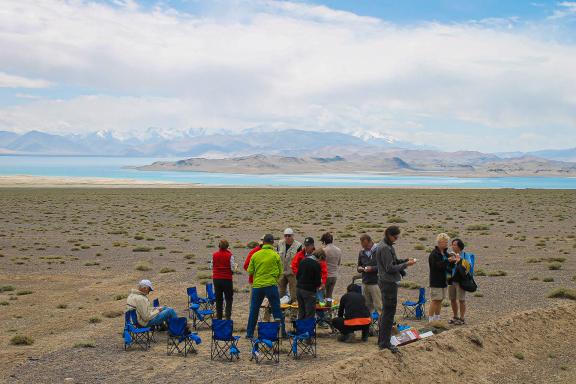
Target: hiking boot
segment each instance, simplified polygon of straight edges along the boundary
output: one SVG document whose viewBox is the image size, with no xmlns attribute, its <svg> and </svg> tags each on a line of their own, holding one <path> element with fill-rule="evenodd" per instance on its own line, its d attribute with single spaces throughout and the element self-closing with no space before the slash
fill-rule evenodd
<svg viewBox="0 0 576 384">
<path fill-rule="evenodd" d="M 389 346 L 379 347 L 379 348 L 381 351 L 385 350 L 389 350 L 394 354 L 398 353 L 399 351 L 397 347 L 392 345 L 387 345 Z"/>
</svg>

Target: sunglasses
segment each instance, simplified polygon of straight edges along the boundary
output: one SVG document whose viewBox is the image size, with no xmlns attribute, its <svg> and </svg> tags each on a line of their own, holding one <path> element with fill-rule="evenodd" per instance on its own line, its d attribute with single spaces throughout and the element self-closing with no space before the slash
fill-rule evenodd
<svg viewBox="0 0 576 384">
<path fill-rule="evenodd" d="M 290 235 L 286 234 L 286 235 L 283 236 L 285 237 L 292 237 L 292 235 Z"/>
</svg>

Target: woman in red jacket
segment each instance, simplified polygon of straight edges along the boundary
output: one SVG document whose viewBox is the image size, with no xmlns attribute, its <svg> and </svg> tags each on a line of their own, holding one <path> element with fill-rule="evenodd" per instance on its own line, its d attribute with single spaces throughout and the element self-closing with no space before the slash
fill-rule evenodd
<svg viewBox="0 0 576 384">
<path fill-rule="evenodd" d="M 223 315 L 223 304 L 224 298 L 226 303 L 225 312 L 225 317 L 227 320 L 231 319 L 233 296 L 233 281 L 234 257 L 229 250 L 229 244 L 227 240 L 223 239 L 218 243 L 219 250 L 214 253 L 212 257 L 213 281 L 216 298 L 216 315 L 217 319 L 222 319 Z"/>
</svg>

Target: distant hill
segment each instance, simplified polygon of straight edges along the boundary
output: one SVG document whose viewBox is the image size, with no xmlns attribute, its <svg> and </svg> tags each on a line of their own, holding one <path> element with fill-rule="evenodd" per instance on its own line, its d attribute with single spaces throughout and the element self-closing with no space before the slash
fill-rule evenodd
<svg viewBox="0 0 576 384">
<path fill-rule="evenodd" d="M 187 171 L 255 174 L 293 174 L 328 173 L 356 173 L 360 172 L 379 173 L 390 173 L 408 175 L 492 176 L 576 176 L 576 163 L 561 162 L 532 157 L 526 157 L 515 159 L 501 159 L 494 155 L 488 155 L 476 152 L 457 152 L 449 153 L 434 151 L 395 150 L 384 150 L 380 153 L 353 157 L 348 159 L 340 156 L 327 158 L 317 157 L 290 157 L 274 155 L 255 155 L 222 159 L 191 158 L 174 162 L 158 162 L 145 166 L 135 168 L 144 171 Z"/>
<path fill-rule="evenodd" d="M 333 155 L 377 152 L 384 148 L 408 148 L 417 149 L 422 147 L 390 138 L 378 137 L 370 135 L 361 137 L 349 134 L 334 132 L 318 132 L 293 129 L 274 131 L 247 130 L 240 133 L 226 134 L 222 133 L 206 135 L 202 130 L 191 130 L 186 132 L 172 133 L 150 128 L 138 137 L 123 137 L 111 131 L 102 131 L 85 134 L 65 135 L 57 135 L 33 131 L 21 135 L 5 131 L 0 131 L 0 152 L 35 155 L 83 155 L 116 156 L 179 157 L 236 157 L 265 153 L 263 154 L 290 156 L 323 156 L 327 153 Z"/>
</svg>

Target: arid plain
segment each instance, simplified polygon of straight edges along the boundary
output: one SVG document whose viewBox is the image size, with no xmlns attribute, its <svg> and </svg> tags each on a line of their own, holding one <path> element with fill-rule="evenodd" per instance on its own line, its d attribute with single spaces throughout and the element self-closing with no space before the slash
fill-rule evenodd
<svg viewBox="0 0 576 384">
<path fill-rule="evenodd" d="M 576 306 L 573 300 L 547 297 L 553 290 L 561 288 L 573 293 L 576 286 L 576 191 L 504 190 L 440 190 L 352 189 L 114 188 L 1 188 L 0 199 L 0 380 L 9 383 L 59 383 L 68 378 L 69 382 L 86 383 L 163 382 L 167 383 L 202 382 L 317 382 L 321 378 L 326 382 L 456 382 L 465 378 L 470 382 L 503 383 L 548 382 L 565 383 L 576 382 L 575 322 Z M 196 356 L 166 356 L 165 334 L 161 333 L 150 351 L 124 351 L 121 336 L 126 293 L 142 278 L 152 279 L 156 289 L 152 297 L 186 315 L 186 286 L 200 286 L 211 278 L 207 263 L 220 237 L 228 239 L 240 265 L 248 253 L 247 244 L 268 232 L 279 236 L 285 227 L 293 227 L 299 240 L 331 231 L 345 254 L 335 293 L 341 296 L 355 273 L 360 234 L 367 232 L 379 241 L 389 223 L 397 223 L 403 231 L 397 246 L 399 257 L 416 257 L 419 261 L 409 273 L 400 292 L 401 301 L 417 297 L 416 286 L 428 286 L 427 256 L 439 231 L 462 238 L 477 258 L 479 292 L 469 296 L 468 324 L 404 348 L 400 357 L 377 351 L 375 337 L 366 343 L 341 344 L 321 329 L 317 359 L 295 361 L 282 354 L 280 366 L 258 366 L 249 360 L 249 342 L 241 340 L 241 361 L 231 363 L 209 361 L 210 331 L 199 331 L 203 341 Z M 248 284 L 244 270 L 234 276 L 235 291 L 233 316 L 237 333 L 243 337 L 247 318 Z M 474 355 L 479 363 L 466 371 L 458 361 L 468 361 Z M 32 345 L 12 345 L 15 335 Z M 407 322 L 419 328 L 427 327 L 425 321 Z M 449 318 L 449 307 L 443 307 L 443 319 Z M 469 344 L 478 337 L 484 342 Z M 397 319 L 402 322 L 400 307 Z"/>
</svg>

